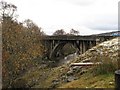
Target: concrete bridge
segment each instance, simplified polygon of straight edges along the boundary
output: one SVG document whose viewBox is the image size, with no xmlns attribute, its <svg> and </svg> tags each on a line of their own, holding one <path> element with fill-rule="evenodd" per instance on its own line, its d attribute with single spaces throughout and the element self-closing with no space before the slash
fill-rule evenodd
<svg viewBox="0 0 120 90">
<path fill-rule="evenodd" d="M 64 35 L 60 35 L 58 36 L 47 36 L 43 37 L 43 43 L 45 47 L 46 49 L 47 47 L 47 55 L 49 58 L 50 59 L 54 59 L 59 56 L 60 53 L 63 47 L 68 43 L 70 43 L 75 47 L 78 54 L 82 54 L 83 53 L 97 44 L 104 41 L 114 38 L 113 36 L 94 36 L 96 35 L 88 36 L 72 36 L 68 35 L 70 36 Z"/>
</svg>

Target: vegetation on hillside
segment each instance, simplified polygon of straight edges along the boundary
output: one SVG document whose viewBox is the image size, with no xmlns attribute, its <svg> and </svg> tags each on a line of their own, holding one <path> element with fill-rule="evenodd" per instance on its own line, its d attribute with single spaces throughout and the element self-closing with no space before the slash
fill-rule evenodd
<svg viewBox="0 0 120 90">
<path fill-rule="evenodd" d="M 7 2 L 1 2 L 1 9 L 3 10 L 1 15 L 2 21 L 1 20 L 2 28 L 2 76 L 3 74 L 2 79 L 3 87 L 13 87 L 13 82 L 15 85 L 14 81 L 28 71 L 31 67 L 34 67 L 38 64 L 35 61 L 35 59 L 42 57 L 43 49 L 43 47 L 40 41 L 41 41 L 42 34 L 41 32 L 41 28 L 40 28 L 35 24 L 31 21 L 29 20 L 26 22 L 25 22 L 27 26 L 24 26 L 23 23 L 17 22 L 17 21 L 14 16 L 14 14 L 17 8 L 16 6 L 12 4 L 8 4 Z"/>
</svg>

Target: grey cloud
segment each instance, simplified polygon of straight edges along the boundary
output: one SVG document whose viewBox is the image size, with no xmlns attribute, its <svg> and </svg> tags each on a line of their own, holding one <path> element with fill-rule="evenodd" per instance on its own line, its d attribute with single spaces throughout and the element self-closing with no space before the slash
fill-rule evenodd
<svg viewBox="0 0 120 90">
<path fill-rule="evenodd" d="M 95 30 L 117 30 L 118 29 L 118 25 L 116 24 L 103 24 L 105 25 L 101 24 L 102 25 L 97 24 L 99 25 L 92 25 L 86 26 L 89 28 Z"/>
<path fill-rule="evenodd" d="M 117 19 L 117 14 L 113 14 L 115 15 L 103 15 L 97 16 L 93 18 L 89 19 L 94 21 L 95 22 L 90 22 L 88 19 L 88 23 L 87 21 L 84 25 L 89 28 L 95 30 L 118 30 L 118 19 L 117 21 L 118 17 Z"/>
<path fill-rule="evenodd" d="M 64 0 L 62 1 L 66 1 L 73 4 L 83 6 L 87 6 L 92 4 L 96 1 L 98 0 Z"/>
</svg>

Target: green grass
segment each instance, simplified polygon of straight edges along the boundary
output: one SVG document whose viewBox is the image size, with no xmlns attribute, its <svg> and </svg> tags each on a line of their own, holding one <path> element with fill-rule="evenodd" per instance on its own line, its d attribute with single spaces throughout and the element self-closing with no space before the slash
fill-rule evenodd
<svg viewBox="0 0 120 90">
<path fill-rule="evenodd" d="M 63 85 L 58 88 L 114 88 L 114 74 L 107 74 L 94 76 L 90 73 L 85 73 L 87 74 L 82 75 L 80 79 L 73 81 L 69 83 Z"/>
</svg>

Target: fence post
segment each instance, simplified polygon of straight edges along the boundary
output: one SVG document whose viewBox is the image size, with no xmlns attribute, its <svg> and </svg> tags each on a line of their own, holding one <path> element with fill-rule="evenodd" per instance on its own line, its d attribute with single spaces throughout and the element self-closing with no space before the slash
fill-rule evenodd
<svg viewBox="0 0 120 90">
<path fill-rule="evenodd" d="M 115 86 L 116 90 L 120 90 L 120 70 L 116 70 L 118 71 L 115 71 Z"/>
</svg>

